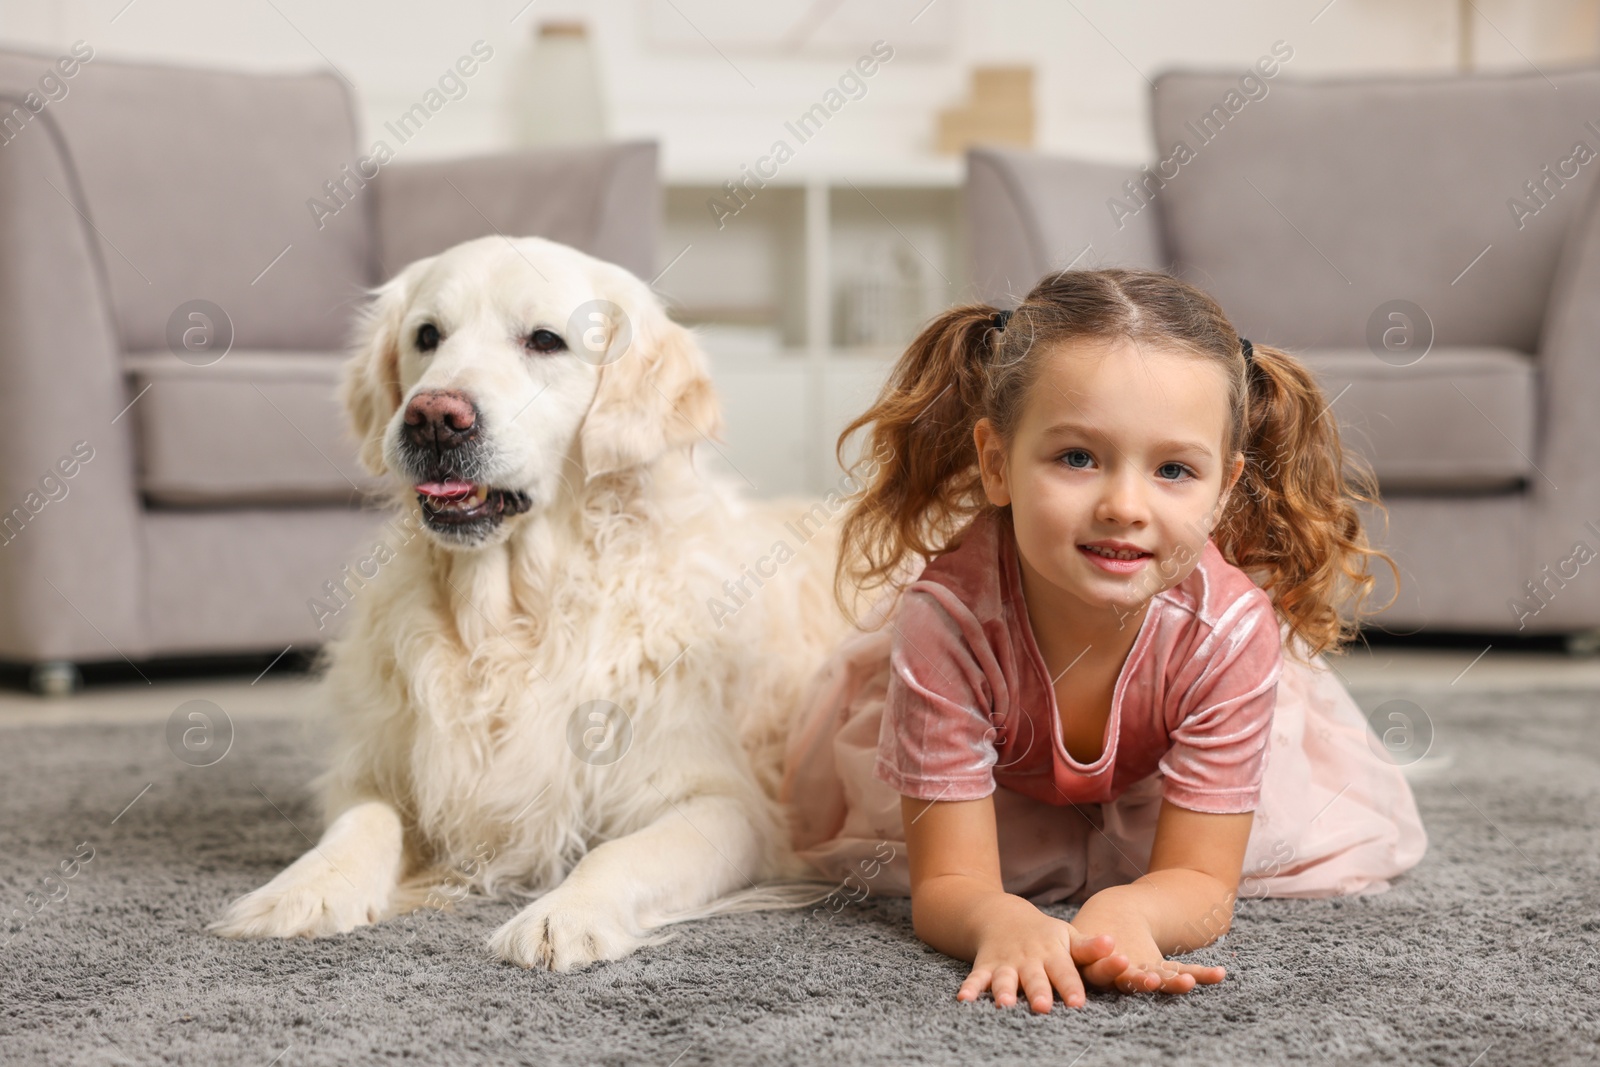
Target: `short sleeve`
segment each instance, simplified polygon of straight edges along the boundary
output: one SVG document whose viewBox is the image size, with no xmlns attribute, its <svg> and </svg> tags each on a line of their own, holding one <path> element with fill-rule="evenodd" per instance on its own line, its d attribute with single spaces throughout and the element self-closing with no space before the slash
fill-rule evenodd
<svg viewBox="0 0 1600 1067">
<path fill-rule="evenodd" d="M 952 801 L 983 798 L 994 791 L 995 733 L 992 724 L 993 691 L 983 662 L 993 660 L 978 623 L 952 594 L 948 604 L 929 591 L 908 587 L 893 624 L 896 628 L 890 654 L 890 670 L 874 769 L 875 776 L 903 795 L 919 799 Z"/>
<path fill-rule="evenodd" d="M 1258 803 L 1282 667 L 1282 631 L 1269 595 L 1257 587 L 1233 606 L 1210 637 L 1214 645 L 1202 659 L 1199 673 L 1182 698 L 1182 716 L 1170 735 L 1171 747 L 1159 764 L 1164 780 L 1163 797 L 1182 808 L 1211 813 L 1237 813 L 1254 810 Z"/>
</svg>

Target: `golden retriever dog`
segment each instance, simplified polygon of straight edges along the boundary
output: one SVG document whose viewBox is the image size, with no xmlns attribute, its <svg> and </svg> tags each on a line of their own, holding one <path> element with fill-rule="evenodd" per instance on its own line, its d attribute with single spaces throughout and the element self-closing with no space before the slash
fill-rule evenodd
<svg viewBox="0 0 1600 1067">
<path fill-rule="evenodd" d="M 693 447 L 720 438 L 721 413 L 704 354 L 689 331 L 672 321 L 648 286 L 625 270 L 546 239 L 483 237 L 414 263 L 376 290 L 340 389 L 367 467 L 387 478 L 422 528 L 352 600 L 347 628 L 329 647 L 321 691 L 338 738 L 317 784 L 325 829 L 318 844 L 264 886 L 237 899 L 209 929 L 233 938 L 331 935 L 413 910 L 429 889 L 452 880 L 491 897 L 506 891 L 534 898 L 488 939 L 493 954 L 520 965 L 566 971 L 667 939 L 659 928 L 690 917 L 818 899 L 815 875 L 793 856 L 777 794 L 784 742 L 814 672 L 851 627 L 831 597 L 840 499 L 748 502 L 734 479 L 706 472 Z"/>
</svg>

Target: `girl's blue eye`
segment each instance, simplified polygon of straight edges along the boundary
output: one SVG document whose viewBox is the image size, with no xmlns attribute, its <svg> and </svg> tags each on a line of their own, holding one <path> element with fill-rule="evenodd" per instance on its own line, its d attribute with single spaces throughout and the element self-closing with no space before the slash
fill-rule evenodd
<svg viewBox="0 0 1600 1067">
<path fill-rule="evenodd" d="M 1159 470 L 1163 471 L 1174 468 L 1181 473 L 1168 480 L 1178 480 L 1185 474 L 1192 474 L 1189 468 L 1182 464 L 1174 462 L 1162 465 Z"/>
<path fill-rule="evenodd" d="M 1066 465 L 1073 469 L 1084 469 L 1080 466 L 1069 461 L 1069 457 L 1076 456 L 1080 456 L 1089 457 L 1087 451 L 1082 449 L 1071 449 L 1066 452 L 1060 458 L 1067 461 Z"/>
</svg>

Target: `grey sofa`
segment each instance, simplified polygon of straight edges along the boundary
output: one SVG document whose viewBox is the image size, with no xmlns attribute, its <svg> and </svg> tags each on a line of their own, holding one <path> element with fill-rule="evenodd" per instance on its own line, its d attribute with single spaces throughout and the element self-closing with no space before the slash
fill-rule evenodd
<svg viewBox="0 0 1600 1067">
<path fill-rule="evenodd" d="M 1307 79 L 1278 69 L 1265 94 L 1246 99 L 1237 73 L 1170 71 L 1155 80 L 1151 107 L 1159 161 L 1140 169 L 997 149 L 969 153 L 966 194 L 975 281 L 983 298 L 1009 306 L 1047 271 L 1061 267 L 1127 265 L 1169 270 L 1214 294 L 1244 336 L 1295 351 L 1312 367 L 1333 403 L 1348 447 L 1371 460 L 1390 516 L 1387 530 L 1370 512 L 1372 539 L 1395 557 L 1403 576 L 1397 601 L 1368 625 L 1393 632 L 1566 634 L 1571 648 L 1593 649 L 1600 613 L 1600 507 L 1600 162 L 1587 158 L 1600 151 L 1600 69 L 1572 67 L 1536 73 Z M 1376 605 L 1394 592 L 1388 568 L 1377 564 Z"/>
<path fill-rule="evenodd" d="M 369 552 L 386 517 L 373 509 L 333 389 L 362 292 L 413 259 L 489 232 L 552 237 L 650 277 L 660 205 L 654 144 L 632 143 L 505 157 L 417 163 L 389 136 L 394 159 L 360 173 L 371 142 L 358 143 L 350 91 L 333 72 L 266 76 L 3 51 L 0 63 L 0 388 L 11 408 L 0 430 L 0 661 L 50 665 L 39 677 L 59 682 L 76 662 L 311 649 L 337 629 L 340 618 L 313 610 L 312 600 L 336 607 L 328 582 L 355 591 L 344 570 Z"/>
</svg>

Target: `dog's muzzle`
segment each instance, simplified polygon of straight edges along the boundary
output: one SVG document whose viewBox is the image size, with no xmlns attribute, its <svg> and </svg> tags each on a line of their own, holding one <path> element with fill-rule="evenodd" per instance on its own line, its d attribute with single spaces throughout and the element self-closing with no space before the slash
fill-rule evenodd
<svg viewBox="0 0 1600 1067">
<path fill-rule="evenodd" d="M 532 498 L 524 491 L 495 487 L 481 480 L 488 440 L 477 405 L 465 394 L 456 390 L 429 390 L 414 395 L 405 410 L 398 451 L 402 469 L 412 477 L 425 523 L 432 530 L 457 542 L 469 544 L 481 541 L 507 517 L 524 513 L 532 507 Z"/>
</svg>

